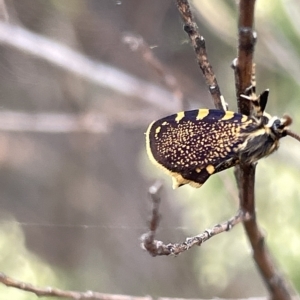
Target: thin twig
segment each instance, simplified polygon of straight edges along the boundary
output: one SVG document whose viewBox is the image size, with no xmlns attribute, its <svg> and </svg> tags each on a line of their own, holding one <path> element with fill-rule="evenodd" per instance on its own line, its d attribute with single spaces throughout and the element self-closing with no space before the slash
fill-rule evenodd
<svg viewBox="0 0 300 300">
<path fill-rule="evenodd" d="M 0 273 L 0 282 L 9 287 L 13 287 L 21 290 L 34 293 L 37 297 L 46 297 L 44 296 L 53 297 L 57 297 L 70 299 L 83 300 L 93 300 L 97 299 L 102 300 L 153 300 L 153 298 L 148 296 L 144 297 L 136 297 L 124 295 L 106 294 L 90 291 L 82 292 L 63 290 L 57 288 L 47 287 L 38 287 L 31 284 L 20 281 L 15 279 L 8 276 L 3 273 Z"/>
<path fill-rule="evenodd" d="M 0 282 L 9 287 L 13 287 L 21 290 L 34 293 L 38 297 L 46 297 L 44 296 L 52 297 L 56 297 L 68 299 L 81 300 L 154 300 L 154 298 L 150 296 L 138 297 L 138 296 L 111 294 L 107 294 L 90 291 L 83 292 L 71 291 L 67 291 L 51 287 L 47 287 L 41 288 L 28 283 L 17 280 L 6 275 L 0 272 Z M 155 300 L 203 300 L 201 299 L 175 298 L 159 297 Z M 251 300 L 268 300 L 264 297 L 257 297 L 255 298 L 251 298 Z M 230 300 L 232 299 L 227 299 L 217 298 L 220 300 Z M 237 300 L 248 300 L 246 299 L 234 299 Z"/>
<path fill-rule="evenodd" d="M 147 250 L 151 254 L 156 252 L 157 250 L 156 243 L 154 239 L 156 231 L 158 227 L 160 219 L 159 209 L 160 199 L 160 191 L 162 187 L 162 182 L 158 180 L 149 188 L 149 193 L 151 197 L 152 203 L 152 211 L 151 218 L 149 224 L 149 232 L 144 234 L 141 238 L 142 243 L 141 244 L 142 248 Z"/>
<path fill-rule="evenodd" d="M 197 27 L 196 23 L 194 22 L 189 3 L 187 0 L 177 0 L 177 6 L 183 20 L 184 24 L 184 29 L 190 37 L 191 42 L 194 49 L 199 66 L 202 71 L 205 78 L 206 83 L 208 87 L 214 102 L 215 108 L 222 110 L 227 110 L 227 105 L 221 93 L 217 80 L 207 56 L 205 40 L 200 34 Z"/>
<path fill-rule="evenodd" d="M 246 214 L 240 211 L 233 217 L 227 221 L 219 224 L 214 225 L 211 229 L 207 229 L 202 233 L 192 237 L 187 238 L 185 242 L 179 243 L 174 243 L 165 244 L 161 241 L 155 240 L 155 235 L 159 224 L 160 218 L 159 209 L 160 199 L 159 192 L 161 187 L 161 183 L 157 183 L 149 189 L 151 197 L 152 203 L 152 214 L 149 227 L 149 232 L 143 235 L 141 239 L 142 241 L 141 245 L 143 249 L 147 250 L 152 256 L 159 256 L 178 255 L 185 251 L 189 250 L 194 246 L 201 246 L 204 242 L 208 240 L 212 237 L 216 235 L 230 230 L 239 223 L 249 219 L 250 215 L 246 213 Z"/>
<path fill-rule="evenodd" d="M 270 253 L 264 242 L 264 237 L 256 221 L 255 214 L 255 200 L 254 193 L 255 171 L 255 165 L 243 165 L 237 168 L 236 177 L 238 184 L 240 199 L 240 209 L 253 217 L 244 221 L 243 224 L 247 235 L 253 250 L 253 256 L 258 268 L 269 291 L 271 299 L 275 300 L 287 300 L 291 298 L 283 278 L 281 277 L 276 269 Z M 236 62 L 235 68 L 236 90 L 238 102 L 238 107 L 240 112 L 246 115 L 250 115 L 251 111 L 251 102 L 244 99 L 241 96 L 250 85 L 253 62 L 253 57 L 256 35 L 253 30 L 255 0 L 241 0 L 239 8 L 239 35 L 238 58 Z"/>
</svg>

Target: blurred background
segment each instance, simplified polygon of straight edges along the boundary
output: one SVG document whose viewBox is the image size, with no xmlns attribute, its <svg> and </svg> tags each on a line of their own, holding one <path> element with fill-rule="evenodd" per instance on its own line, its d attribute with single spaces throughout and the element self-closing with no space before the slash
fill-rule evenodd
<svg viewBox="0 0 300 300">
<path fill-rule="evenodd" d="M 240 224 L 230 232 L 215 237 L 200 248 L 194 248 L 178 257 L 152 257 L 140 248 L 140 236 L 146 232 L 151 206 L 147 189 L 158 177 L 164 181 L 161 210 L 162 218 L 157 238 L 166 242 L 179 242 L 233 216 L 238 208 L 237 192 L 232 169 L 214 176 L 199 190 L 188 187 L 172 190 L 170 179 L 148 161 L 145 151 L 144 133 L 151 121 L 186 108 L 213 108 L 212 102 L 188 39 L 182 28 L 182 24 L 174 1 L 168 0 L 63 0 L 7 0 L 1 2 L 0 45 L 0 88 L 1 92 L 0 121 L 0 271 L 17 279 L 37 285 L 85 291 L 92 290 L 104 293 L 194 298 L 262 296 L 268 294 L 251 258 L 251 251 Z M 300 258 L 300 192 L 299 188 L 300 146 L 294 139 L 282 139 L 280 151 L 260 162 L 257 169 L 256 190 L 258 219 L 266 234 L 266 240 L 282 273 L 300 290 L 299 262 Z M 258 35 L 256 53 L 258 92 L 270 87 L 271 91 L 267 110 L 270 114 L 280 116 L 288 112 L 293 118 L 293 131 L 300 133 L 299 108 L 300 80 L 300 5 L 298 1 L 257 1 L 255 24 Z M 237 3 L 233 1 L 204 1 L 194 0 L 194 11 L 200 31 L 206 40 L 209 57 L 230 110 L 236 110 L 234 80 L 230 64 L 236 56 L 237 34 Z M 184 95 L 183 103 L 139 52 L 133 51 L 123 40 L 129 33 L 142 37 L 165 68 L 177 81 L 175 85 Z M 0 286 L 0 294 L 7 299 L 35 299 L 34 295 Z"/>
</svg>

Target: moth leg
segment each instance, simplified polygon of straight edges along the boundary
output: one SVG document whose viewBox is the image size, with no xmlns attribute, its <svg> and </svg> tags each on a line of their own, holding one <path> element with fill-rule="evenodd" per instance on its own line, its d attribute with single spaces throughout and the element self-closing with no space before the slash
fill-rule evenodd
<svg viewBox="0 0 300 300">
<path fill-rule="evenodd" d="M 249 96 L 242 94 L 241 97 L 248 100 L 252 102 L 253 107 L 253 111 L 252 113 L 254 117 L 256 117 L 260 118 L 266 114 L 264 111 L 267 103 L 269 92 L 269 90 L 268 89 L 258 96 L 255 95 L 256 98 L 254 98 L 254 94 L 252 94 Z"/>
<path fill-rule="evenodd" d="M 264 115 L 264 111 L 267 103 L 269 93 L 268 89 L 264 91 L 264 92 L 257 96 L 256 91 L 256 79 L 255 68 L 255 64 L 253 63 L 252 69 L 251 80 L 251 84 L 247 89 L 246 87 L 245 93 L 240 96 L 252 102 L 253 107 L 253 111 L 252 113 L 254 117 L 256 117 L 260 118 Z"/>
</svg>

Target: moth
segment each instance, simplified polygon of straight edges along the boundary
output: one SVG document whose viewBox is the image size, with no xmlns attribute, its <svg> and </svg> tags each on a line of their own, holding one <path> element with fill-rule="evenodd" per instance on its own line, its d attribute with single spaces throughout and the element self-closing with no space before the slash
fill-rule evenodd
<svg viewBox="0 0 300 300">
<path fill-rule="evenodd" d="M 188 184 L 197 188 L 201 187 L 210 176 L 214 174 L 242 163 L 247 164 L 252 164 L 276 151 L 279 146 L 279 140 L 289 134 L 300 142 L 300 137 L 288 129 L 292 122 L 291 116 L 285 115 L 281 118 L 275 116 L 273 117 L 264 112 L 267 102 L 269 91 L 267 90 L 255 99 L 246 95 L 241 96 L 252 101 L 253 107 L 253 113 L 249 116 L 234 112 L 212 109 L 204 109 L 184 111 L 160 119 L 150 124 L 146 133 L 146 148 L 149 159 L 156 165 L 173 177 L 173 189 Z"/>
</svg>

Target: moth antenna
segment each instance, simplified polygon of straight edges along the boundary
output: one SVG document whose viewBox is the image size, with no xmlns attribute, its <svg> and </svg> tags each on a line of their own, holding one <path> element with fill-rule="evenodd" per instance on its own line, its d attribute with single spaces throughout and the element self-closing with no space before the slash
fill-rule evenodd
<svg viewBox="0 0 300 300">
<path fill-rule="evenodd" d="M 300 142 L 300 136 L 297 134 L 289 130 L 288 131 L 287 129 L 286 134 L 294 138 L 298 141 Z"/>
</svg>

